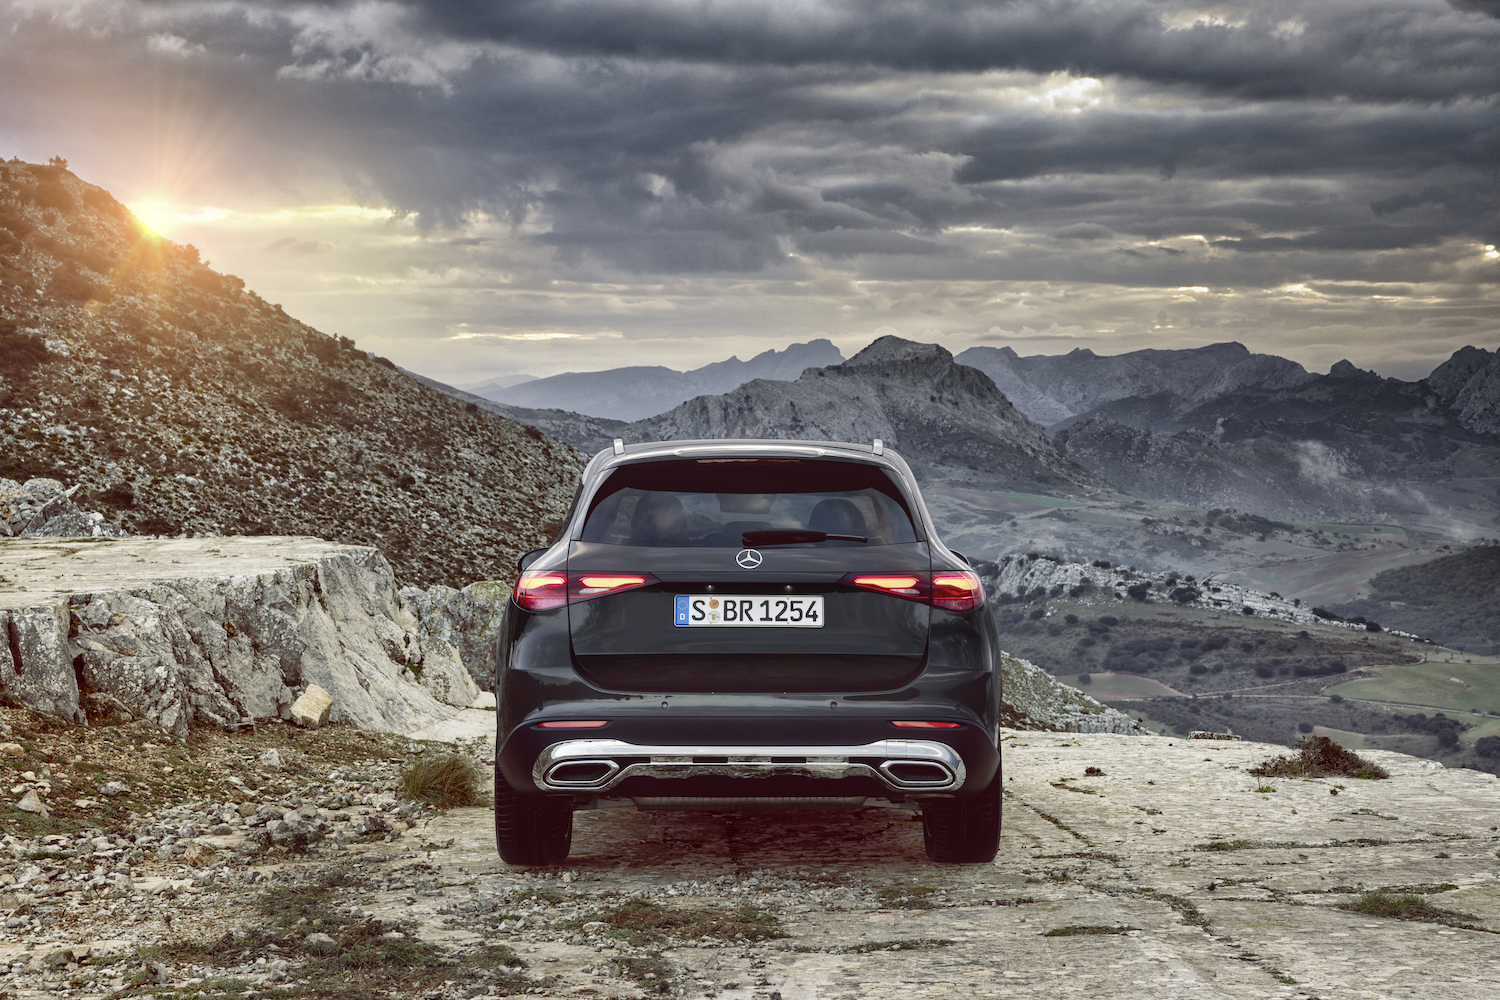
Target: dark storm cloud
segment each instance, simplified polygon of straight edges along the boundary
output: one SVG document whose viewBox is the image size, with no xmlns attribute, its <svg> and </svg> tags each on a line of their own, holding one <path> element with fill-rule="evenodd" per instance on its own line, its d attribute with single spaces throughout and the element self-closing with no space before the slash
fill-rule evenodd
<svg viewBox="0 0 1500 1000">
<path fill-rule="evenodd" d="M 1383 100 L 1438 99 L 1493 94 L 1500 76 L 1493 54 L 1497 27 L 1437 0 L 1415 3 L 1324 0 L 1318 3 L 1265 2 L 1207 6 L 1230 22 L 1164 30 L 1163 14 L 1193 6 L 1089 0 L 827 0 L 821 3 L 676 3 L 660 0 L 538 0 L 497 4 L 452 0 L 425 0 L 412 6 L 428 29 L 451 37 L 486 38 L 551 52 L 722 63 L 798 65 L 828 63 L 948 72 L 1005 69 L 1129 76 L 1251 96 L 1350 96 Z M 1493 13 L 1493 0 L 1470 0 L 1470 8 Z"/>
<path fill-rule="evenodd" d="M 603 281 L 628 275 L 746 275 L 796 279 L 817 263 L 887 280 L 1075 280 L 1162 287 L 1330 280 L 1495 282 L 1462 266 L 1461 256 L 1500 233 L 1500 116 L 1500 27 L 1489 0 L 1273 0 L 1213 5 L 1196 21 L 1188 6 L 1125 0 L 827 0 L 812 2 L 605 0 L 282 3 L 98 0 L 68 7 L 0 0 L 0 91 L 17 98 L 0 112 L 0 129 L 119 149 L 133 135 L 143 148 L 184 147 L 187 172 L 293 189 L 321 171 L 367 199 L 457 229 L 477 211 L 502 218 L 561 271 Z M 502 242 L 466 244 L 473 260 L 501 269 Z"/>
</svg>

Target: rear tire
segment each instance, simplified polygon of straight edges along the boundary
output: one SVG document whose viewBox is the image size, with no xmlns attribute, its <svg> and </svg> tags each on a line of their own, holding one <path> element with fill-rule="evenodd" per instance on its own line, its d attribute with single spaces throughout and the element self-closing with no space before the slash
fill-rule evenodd
<svg viewBox="0 0 1500 1000">
<path fill-rule="evenodd" d="M 998 771 L 986 790 L 974 797 L 925 801 L 922 808 L 925 850 L 930 859 L 944 863 L 985 863 L 993 861 L 998 851 L 1001 832 L 1001 777 Z"/>
<path fill-rule="evenodd" d="M 519 793 L 507 783 L 497 764 L 494 779 L 494 812 L 496 843 L 502 860 L 510 864 L 532 866 L 561 864 L 570 853 L 573 821 L 573 800 L 571 796 L 551 796 Z"/>
</svg>

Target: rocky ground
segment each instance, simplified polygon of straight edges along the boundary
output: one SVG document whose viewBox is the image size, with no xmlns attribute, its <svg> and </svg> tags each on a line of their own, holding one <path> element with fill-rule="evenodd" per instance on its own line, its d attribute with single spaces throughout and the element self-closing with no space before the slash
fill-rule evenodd
<svg viewBox="0 0 1500 1000">
<path fill-rule="evenodd" d="M 922 854 L 920 825 L 911 812 L 716 814 L 602 811 L 577 814 L 574 854 L 558 869 L 514 869 L 496 859 L 487 807 L 436 811 L 401 798 L 396 777 L 404 762 L 448 752 L 443 745 L 334 727 L 309 733 L 274 723 L 237 735 L 197 731 L 179 742 L 144 724 L 86 731 L 7 710 L 1 757 L 12 796 L 39 789 L 53 814 L 0 811 L 7 857 L 0 865 L 0 988 L 14 997 L 254 997 L 691 996 L 793 1000 L 934 996 L 1295 997 L 1493 997 L 1500 980 L 1499 786 L 1493 777 L 1375 752 L 1391 779 L 1260 779 L 1246 768 L 1283 748 L 1254 744 L 1008 731 L 1004 838 L 994 865 L 934 866 Z M 1392 890 L 1411 905 L 1382 908 L 1372 890 Z M 485 762 L 493 752 L 482 739 L 458 749 Z"/>
</svg>

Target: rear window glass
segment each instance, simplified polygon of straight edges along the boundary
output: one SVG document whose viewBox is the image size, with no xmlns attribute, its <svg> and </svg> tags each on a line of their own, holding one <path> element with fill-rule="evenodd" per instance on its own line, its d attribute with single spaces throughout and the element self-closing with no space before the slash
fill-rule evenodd
<svg viewBox="0 0 1500 1000">
<path fill-rule="evenodd" d="M 788 459 L 700 459 L 643 463 L 617 468 L 592 498 L 581 540 L 620 545 L 683 547 L 741 547 L 743 532 L 762 530 L 808 530 L 867 538 L 866 542 L 828 540 L 817 544 L 828 546 L 882 545 L 916 541 L 916 535 L 904 496 L 882 469 L 861 463 Z"/>
</svg>

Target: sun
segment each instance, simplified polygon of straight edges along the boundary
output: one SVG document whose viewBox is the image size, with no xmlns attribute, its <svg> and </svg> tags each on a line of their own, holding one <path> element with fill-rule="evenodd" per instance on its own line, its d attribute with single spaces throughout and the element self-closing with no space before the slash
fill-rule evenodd
<svg viewBox="0 0 1500 1000">
<path fill-rule="evenodd" d="M 156 200 L 141 200 L 127 203 L 127 207 L 153 236 L 162 237 L 162 231 L 172 219 L 181 214 L 168 202 Z"/>
</svg>

